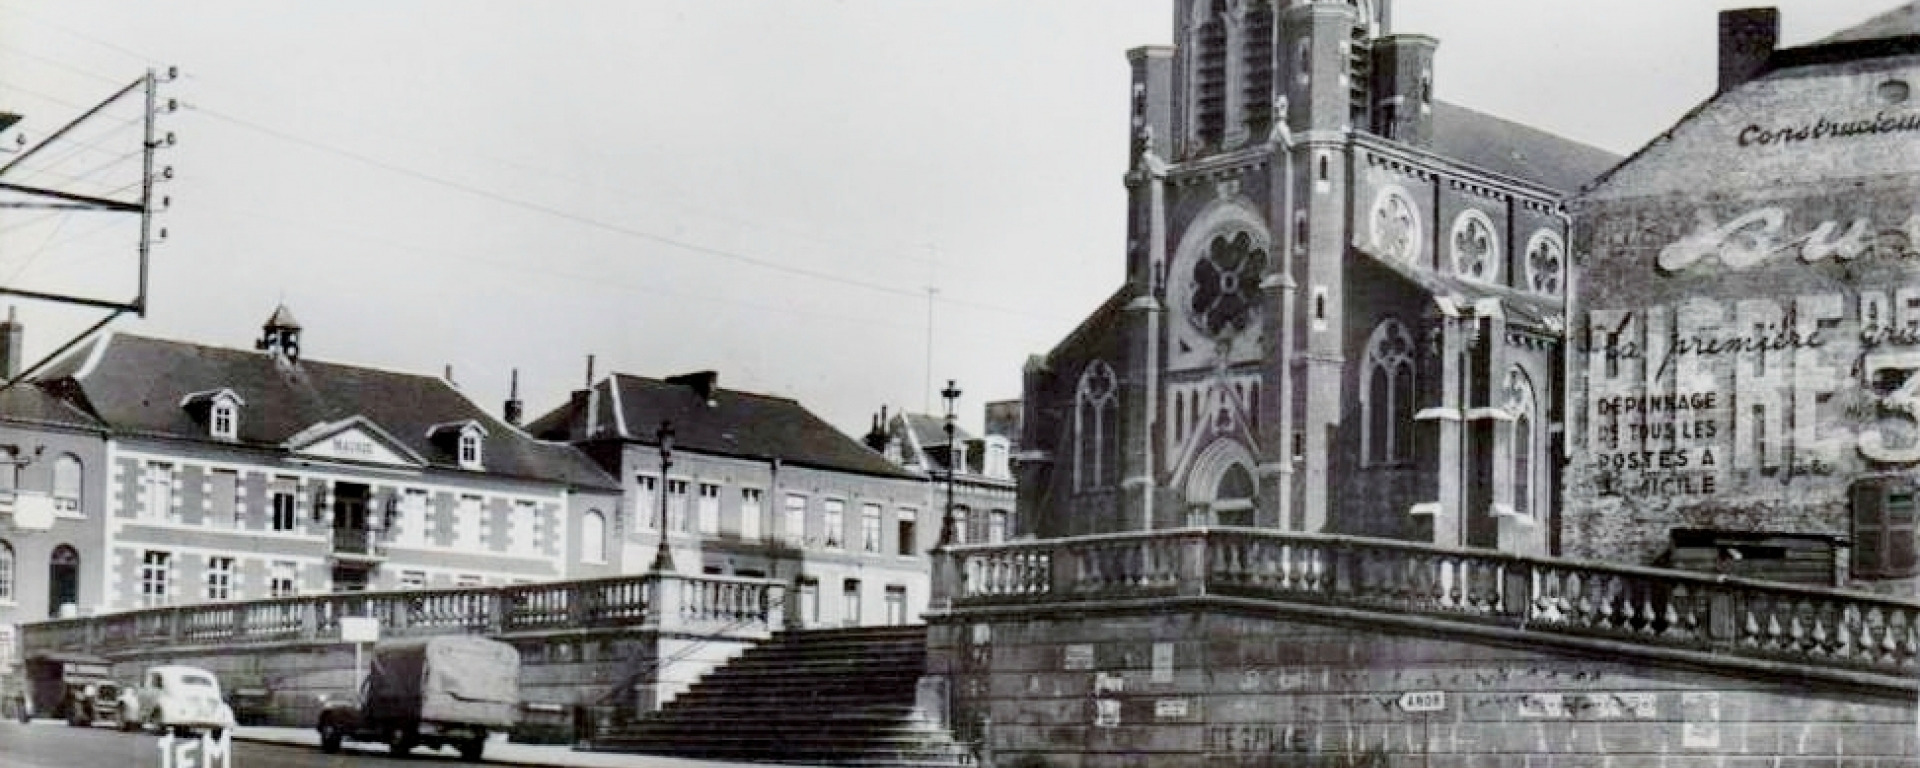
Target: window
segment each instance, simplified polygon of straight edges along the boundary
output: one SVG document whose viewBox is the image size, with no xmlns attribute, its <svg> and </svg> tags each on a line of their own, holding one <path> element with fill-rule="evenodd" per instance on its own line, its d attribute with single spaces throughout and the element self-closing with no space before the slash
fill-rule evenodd
<svg viewBox="0 0 1920 768">
<path fill-rule="evenodd" d="M 208 490 L 208 497 L 206 501 L 207 524 L 219 527 L 232 527 L 239 523 L 237 519 L 238 477 L 237 472 L 230 470 L 214 470 L 209 477 Z"/>
<path fill-rule="evenodd" d="M 688 484 L 687 480 L 676 480 L 671 479 L 667 480 L 668 530 L 683 533 L 689 531 L 689 523 L 687 515 L 687 504 Z"/>
<path fill-rule="evenodd" d="M 819 590 L 817 580 L 811 577 L 802 577 L 799 582 L 799 615 L 803 625 L 811 626 L 819 624 Z"/>
<path fill-rule="evenodd" d="M 426 529 L 427 525 L 428 493 L 422 489 L 409 488 L 404 490 L 398 504 L 398 519 L 396 523 L 397 530 L 390 533 L 396 545 L 412 547 L 424 547 L 427 543 Z"/>
<path fill-rule="evenodd" d="M 1897 578 L 1911 576 L 1920 571 L 1915 552 L 1916 518 L 1916 488 L 1909 479 L 1902 477 L 1875 477 L 1856 481 L 1852 489 L 1853 523 L 1853 548 L 1852 577 L 1867 579 Z"/>
<path fill-rule="evenodd" d="M 229 399 L 222 398 L 215 401 L 211 408 L 210 428 L 211 436 L 218 439 L 231 440 L 236 438 L 237 428 L 237 408 L 235 403 Z"/>
<path fill-rule="evenodd" d="M 861 527 L 862 533 L 862 551 L 872 553 L 879 553 L 883 550 L 881 520 L 881 507 L 876 504 L 867 504 L 862 507 Z"/>
<path fill-rule="evenodd" d="M 844 546 L 843 538 L 845 530 L 844 523 L 844 502 L 836 499 L 829 499 L 824 502 L 824 538 L 825 546 L 830 549 L 838 549 Z"/>
<path fill-rule="evenodd" d="M 953 544 L 966 544 L 970 538 L 969 533 L 969 508 L 962 506 L 955 506 L 950 509 L 953 523 Z"/>
<path fill-rule="evenodd" d="M 171 464 L 159 462 L 149 462 L 145 467 L 143 517 L 149 520 L 169 520 L 172 515 L 172 497 L 173 469 Z"/>
<path fill-rule="evenodd" d="M 1194 27 L 1193 56 L 1192 68 L 1196 75 L 1193 95 L 1195 107 L 1194 136 L 1202 145 L 1218 147 L 1224 139 L 1226 117 L 1227 59 L 1227 20 L 1224 0 L 1208 0 L 1194 5 L 1201 15 Z"/>
<path fill-rule="evenodd" d="M 907 624 L 907 587 L 900 585 L 890 585 L 885 588 L 886 620 L 888 625 L 897 626 Z"/>
<path fill-rule="evenodd" d="M 1530 237 L 1525 256 L 1525 270 L 1528 287 L 1537 292 L 1552 295 L 1559 295 L 1563 265 L 1564 247 L 1558 235 L 1546 230 L 1539 230 Z"/>
<path fill-rule="evenodd" d="M 1087 366 L 1079 381 L 1074 412 L 1074 486 L 1076 490 L 1090 490 L 1102 488 L 1114 483 L 1118 475 L 1117 402 L 1117 377 L 1106 363 L 1097 360 Z"/>
<path fill-rule="evenodd" d="M 458 439 L 458 462 L 461 467 L 467 469 L 481 469 L 481 435 L 476 429 L 463 429 Z"/>
<path fill-rule="evenodd" d="M 741 493 L 740 525 L 739 532 L 742 539 L 750 541 L 757 541 L 762 537 L 761 524 L 763 490 L 758 489 L 743 489 Z"/>
<path fill-rule="evenodd" d="M 540 519 L 540 509 L 534 501 L 516 500 L 513 505 L 509 522 L 509 538 L 507 543 L 509 551 L 522 555 L 530 556 L 538 553 L 538 523 Z"/>
<path fill-rule="evenodd" d="M 1007 533 L 1007 519 L 1008 513 L 1004 510 L 992 510 L 989 514 L 988 520 L 987 543 L 999 543 L 1005 540 Z"/>
<path fill-rule="evenodd" d="M 269 589 L 271 597 L 291 597 L 298 595 L 297 580 L 297 564 L 290 561 L 274 561 L 270 566 Z"/>
<path fill-rule="evenodd" d="M 400 572 L 398 579 L 398 588 L 404 590 L 414 590 L 425 589 L 427 585 L 426 572 L 418 570 L 407 570 Z"/>
<path fill-rule="evenodd" d="M 1471 279 L 1491 282 L 1498 278 L 1500 260 L 1498 239 L 1493 222 L 1485 213 L 1475 209 L 1466 209 L 1459 214 L 1454 223 L 1449 241 L 1452 259 L 1452 266 L 1455 274 Z"/>
<path fill-rule="evenodd" d="M 606 562 L 605 519 L 598 510 L 590 510 L 583 516 L 581 530 L 581 556 L 584 562 L 597 564 Z"/>
<path fill-rule="evenodd" d="M 1411 455 L 1414 389 L 1413 343 L 1411 336 L 1400 322 L 1389 318 L 1376 327 L 1367 345 L 1363 373 L 1362 405 L 1363 415 L 1363 456 L 1368 464 L 1386 464 L 1406 461 Z"/>
<path fill-rule="evenodd" d="M 1522 369 L 1514 368 L 1508 374 L 1505 390 L 1506 410 L 1515 416 L 1512 424 L 1511 461 L 1512 505 L 1515 512 L 1523 516 L 1531 516 L 1536 506 L 1533 498 L 1535 485 L 1533 476 L 1534 468 L 1543 465 L 1534 455 L 1536 442 L 1533 432 L 1536 423 L 1534 394 L 1531 382 Z"/>
<path fill-rule="evenodd" d="M 49 595 L 48 608 L 50 617 L 62 617 L 76 615 L 80 592 L 80 558 L 78 552 L 70 545 L 62 544 L 54 548 L 49 558 Z"/>
<path fill-rule="evenodd" d="M 1371 243 L 1375 253 L 1383 257 L 1410 263 L 1416 263 L 1420 257 L 1422 230 L 1417 207 L 1406 193 L 1397 187 L 1389 186 L 1382 189 L 1375 200 L 1370 218 Z"/>
<path fill-rule="evenodd" d="M 916 511 L 912 509 L 902 509 L 897 512 L 896 526 L 897 530 L 896 546 L 898 554 L 904 556 L 913 556 L 917 554 Z"/>
<path fill-rule="evenodd" d="M 658 524 L 656 517 L 658 510 L 657 490 L 658 478 L 650 476 L 641 475 L 636 477 L 634 500 L 635 517 L 643 521 L 646 530 L 657 530 Z"/>
<path fill-rule="evenodd" d="M 482 498 L 474 495 L 461 495 L 455 517 L 455 537 L 453 543 L 456 548 L 471 549 L 479 549 L 483 547 L 484 519 L 485 510 Z"/>
<path fill-rule="evenodd" d="M 63 454 L 54 461 L 53 501 L 55 510 L 62 512 L 80 512 L 82 507 L 83 472 L 80 460 L 72 454 Z M 4 470 L 0 470 L 0 475 L 5 475 Z M 4 485 L 4 481 L 0 481 L 0 485 Z"/>
<path fill-rule="evenodd" d="M 171 556 L 170 552 L 150 550 L 144 552 L 141 570 L 141 607 L 157 607 L 167 605 L 169 598 Z"/>
<path fill-rule="evenodd" d="M 207 560 L 206 583 L 206 599 L 213 601 L 223 601 L 231 598 L 234 560 L 230 557 L 218 556 L 209 556 Z"/>
<path fill-rule="evenodd" d="M 1257 131 L 1267 126 L 1271 121 L 1285 117 L 1273 115 L 1273 102 L 1274 13 L 1271 2 L 1260 1 L 1245 4 L 1244 27 L 1242 50 L 1242 100 L 1246 113 L 1245 122 L 1251 130 Z"/>
<path fill-rule="evenodd" d="M 719 531 L 719 504 L 720 486 L 716 484 L 703 483 L 699 484 L 699 494 L 697 510 L 698 532 L 707 535 L 717 535 Z"/>
<path fill-rule="evenodd" d="M 786 543 L 796 547 L 805 545 L 805 523 L 806 497 L 790 493 L 785 499 L 781 536 Z"/>
<path fill-rule="evenodd" d="M 0 603 L 13 603 L 17 601 L 16 588 L 16 565 L 15 552 L 11 544 L 5 541 L 0 541 Z"/>
<path fill-rule="evenodd" d="M 293 531 L 296 520 L 296 480 L 282 477 L 274 479 L 271 493 L 272 511 L 271 528 L 275 531 Z"/>
<path fill-rule="evenodd" d="M 843 586 L 843 602 L 842 615 L 843 623 L 848 626 L 855 626 L 861 624 L 861 588 L 860 581 L 856 579 L 845 579 Z"/>
</svg>

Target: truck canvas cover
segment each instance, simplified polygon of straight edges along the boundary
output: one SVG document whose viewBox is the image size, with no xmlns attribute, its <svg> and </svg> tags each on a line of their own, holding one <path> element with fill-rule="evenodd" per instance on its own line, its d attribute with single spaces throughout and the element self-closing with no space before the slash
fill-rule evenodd
<svg viewBox="0 0 1920 768">
<path fill-rule="evenodd" d="M 445 636 L 388 642 L 375 647 L 365 706 L 365 716 L 372 718 L 479 725 L 494 728 L 511 728 L 516 722 L 519 709 L 519 655 L 511 645 L 479 637 L 465 636 Z"/>
</svg>

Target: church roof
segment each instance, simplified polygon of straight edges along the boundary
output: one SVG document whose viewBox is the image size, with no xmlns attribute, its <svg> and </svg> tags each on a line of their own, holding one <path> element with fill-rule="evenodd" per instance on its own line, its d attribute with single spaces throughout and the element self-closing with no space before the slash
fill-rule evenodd
<svg viewBox="0 0 1920 768">
<path fill-rule="evenodd" d="M 1618 163 L 1621 158 L 1610 152 L 1511 121 L 1437 99 L 1433 104 L 1432 151 L 1442 156 L 1488 171 L 1529 181 L 1570 194 Z"/>
<path fill-rule="evenodd" d="M 562 440 L 576 419 L 589 417 L 603 428 L 587 439 L 613 438 L 650 444 L 661 421 L 672 422 L 676 450 L 763 460 L 778 459 L 787 464 L 881 476 L 920 479 L 890 463 L 885 457 L 837 429 L 793 399 L 719 388 L 708 381 L 706 390 L 692 382 L 671 381 L 617 373 L 593 386 L 593 397 L 576 399 L 536 419 L 527 428 L 535 434 Z M 585 408 L 598 408 L 594 414 L 581 413 Z"/>
<path fill-rule="evenodd" d="M 1920 1 L 1915 1 L 1880 14 L 1858 25 L 1842 30 L 1820 40 L 1816 44 L 1862 41 L 1916 35 L 1920 35 Z"/>
<path fill-rule="evenodd" d="M 1356 247 L 1373 261 L 1437 298 L 1445 297 L 1463 305 L 1473 305 L 1484 299 L 1497 300 L 1509 324 L 1558 336 L 1564 333 L 1564 301 L 1558 297 L 1464 278 L 1407 264 L 1401 260 L 1380 255 L 1363 246 Z"/>
<path fill-rule="evenodd" d="M 207 427 L 182 400 L 193 393 L 229 390 L 244 404 L 236 429 L 240 446 L 278 450 L 317 427 L 360 417 L 433 466 L 450 469 L 460 466 L 451 448 L 436 444 L 429 433 L 436 424 L 471 421 L 485 425 L 482 453 L 486 473 L 603 489 L 617 488 L 618 484 L 573 446 L 544 442 L 500 422 L 442 378 L 324 362 L 306 358 L 292 364 L 273 354 L 122 334 L 106 334 L 51 369 L 38 383 L 65 396 L 71 406 L 88 409 L 94 418 L 115 433 L 194 441 L 211 441 Z"/>
</svg>

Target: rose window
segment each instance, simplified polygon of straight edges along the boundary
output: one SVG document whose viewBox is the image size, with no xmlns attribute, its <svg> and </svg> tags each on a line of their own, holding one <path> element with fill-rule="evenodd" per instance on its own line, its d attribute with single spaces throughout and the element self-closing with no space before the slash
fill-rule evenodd
<svg viewBox="0 0 1920 768">
<path fill-rule="evenodd" d="M 1497 247 L 1493 228 L 1489 219 L 1479 212 L 1470 210 L 1461 214 L 1454 226 L 1451 241 L 1454 270 L 1461 276 L 1479 280 L 1491 280 L 1496 276 L 1498 263 Z"/>
<path fill-rule="evenodd" d="M 1420 232 L 1419 218 L 1413 204 L 1404 194 L 1392 188 L 1381 194 L 1374 205 L 1371 224 L 1372 242 L 1382 255 L 1412 262 L 1417 257 Z"/>
<path fill-rule="evenodd" d="M 1549 294 L 1559 294 L 1564 256 L 1564 249 L 1558 237 L 1549 232 L 1542 231 L 1534 235 L 1529 243 L 1525 261 L 1529 284 L 1534 291 Z"/>
<path fill-rule="evenodd" d="M 1266 263 L 1266 253 L 1246 231 L 1230 236 L 1215 236 L 1204 254 L 1196 262 L 1191 273 L 1192 285 L 1188 309 L 1193 322 L 1201 331 L 1214 338 L 1228 337 L 1248 328 L 1258 300 L 1259 282 Z"/>
</svg>

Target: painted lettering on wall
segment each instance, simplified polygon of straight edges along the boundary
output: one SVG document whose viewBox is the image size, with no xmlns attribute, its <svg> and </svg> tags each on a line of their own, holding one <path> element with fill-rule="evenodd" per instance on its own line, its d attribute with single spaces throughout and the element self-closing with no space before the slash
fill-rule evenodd
<svg viewBox="0 0 1920 768">
<path fill-rule="evenodd" d="M 1920 113 L 1903 114 L 1880 111 L 1869 117 L 1842 118 L 1838 119 L 1822 116 L 1813 121 L 1769 126 L 1750 124 L 1741 129 L 1736 136 L 1736 142 L 1740 147 L 1790 146 L 1805 142 L 1829 139 L 1920 131 Z"/>
<path fill-rule="evenodd" d="M 1858 217 L 1848 221 L 1826 220 L 1796 234 L 1789 234 L 1789 213 L 1783 206 L 1760 207 L 1719 224 L 1708 211 L 1697 212 L 1695 231 L 1659 250 L 1655 264 L 1661 272 L 1674 273 L 1707 263 L 1709 257 L 1727 270 L 1744 270 L 1778 257 L 1796 255 L 1802 262 L 1811 263 L 1832 259 L 1842 261 L 1867 258 L 1920 258 L 1920 211 L 1900 223 L 1882 222 L 1878 228 L 1870 218 Z"/>
</svg>

